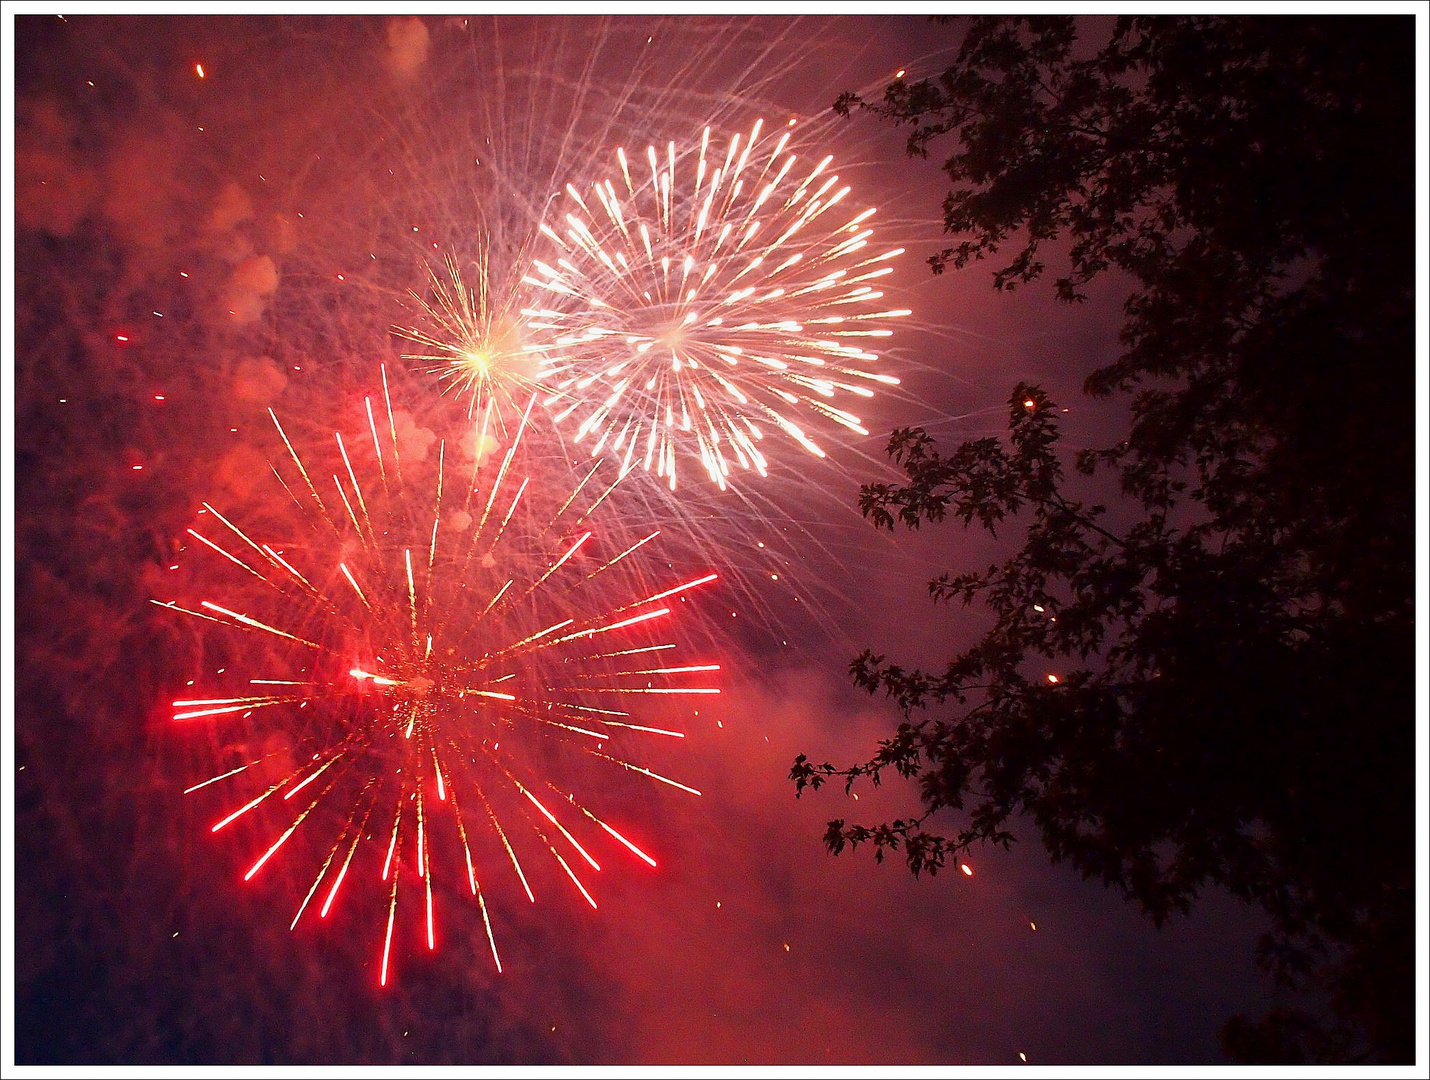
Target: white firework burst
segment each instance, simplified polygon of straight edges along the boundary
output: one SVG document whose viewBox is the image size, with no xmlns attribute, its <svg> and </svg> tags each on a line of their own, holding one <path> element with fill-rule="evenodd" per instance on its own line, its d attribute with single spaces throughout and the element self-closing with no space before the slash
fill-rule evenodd
<svg viewBox="0 0 1430 1080">
<path fill-rule="evenodd" d="M 675 489 L 678 459 L 695 456 L 709 479 L 724 489 L 735 466 L 766 474 L 765 429 L 775 428 L 818 457 L 825 454 L 804 425 L 832 423 L 859 435 L 869 434 L 845 404 L 900 380 L 875 368 L 880 356 L 871 347 L 891 335 L 887 322 L 910 311 L 886 307 L 879 286 L 904 248 L 883 248 L 873 242 L 874 207 L 848 214 L 849 189 L 831 169 L 832 156 L 808 161 L 790 150 L 793 122 L 775 137 L 760 121 L 722 145 L 707 126 L 696 148 L 648 147 L 641 161 L 616 150 L 617 171 L 581 189 L 568 182 L 565 202 L 540 228 L 553 252 L 534 261 L 524 281 L 538 298 L 525 308 L 527 350 L 539 356 L 540 377 L 558 422 L 575 424 L 575 441 L 621 456 L 625 466 L 653 469 Z"/>
</svg>

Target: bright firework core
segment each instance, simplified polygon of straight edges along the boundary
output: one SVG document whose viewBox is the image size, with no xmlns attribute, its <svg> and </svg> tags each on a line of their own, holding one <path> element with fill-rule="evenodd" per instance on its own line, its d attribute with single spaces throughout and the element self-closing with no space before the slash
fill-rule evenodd
<svg viewBox="0 0 1430 1080">
<path fill-rule="evenodd" d="M 832 403 L 839 396 L 872 397 L 871 384 L 896 385 L 899 379 L 870 369 L 880 357 L 868 346 L 892 333 L 881 324 L 909 311 L 884 308 L 877 284 L 903 249 L 871 247 L 873 208 L 846 217 L 842 205 L 851 189 L 829 170 L 831 158 L 809 163 L 786 151 L 792 133 L 762 140 L 759 121 L 747 135 L 736 134 L 721 148 L 706 128 L 697 151 L 649 147 L 642 162 L 617 149 L 618 174 L 566 190 L 569 208 L 557 223 L 540 226 L 554 251 L 523 280 L 543 298 L 524 309 L 530 351 L 540 356 L 546 404 L 576 425 L 575 441 L 588 441 L 592 454 L 620 454 L 623 469 L 639 465 L 676 485 L 677 458 L 693 454 L 710 480 L 724 488 L 734 466 L 766 474 L 765 425 L 778 429 L 817 457 L 825 453 L 801 424 L 832 422 L 859 435 L 868 435 L 857 415 Z"/>
<path fill-rule="evenodd" d="M 464 382 L 475 389 L 491 391 L 497 385 L 508 382 L 523 386 L 533 385 L 538 372 L 537 360 L 523 348 L 519 323 L 508 317 L 489 320 L 483 332 L 463 342 L 461 350 L 450 362 L 448 378 L 455 382 Z"/>
</svg>

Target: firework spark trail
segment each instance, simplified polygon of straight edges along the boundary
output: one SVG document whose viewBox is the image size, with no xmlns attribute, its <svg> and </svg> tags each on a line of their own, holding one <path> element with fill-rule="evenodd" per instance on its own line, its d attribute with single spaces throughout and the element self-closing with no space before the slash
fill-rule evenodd
<svg viewBox="0 0 1430 1080">
<path fill-rule="evenodd" d="M 713 573 L 649 579 L 636 558 L 653 538 L 587 519 L 610 491 L 600 466 L 583 468 L 574 491 L 563 494 L 525 472 L 519 423 L 510 446 L 478 457 L 465 506 L 480 498 L 487 510 L 480 515 L 445 508 L 445 444 L 438 443 L 434 463 L 397 441 L 391 389 L 384 385 L 388 440 L 366 397 L 361 420 L 374 441 L 369 479 L 355 443 L 335 432 L 333 479 L 349 513 L 333 517 L 307 478 L 315 473 L 274 414 L 284 451 L 306 484 L 312 501 L 293 500 L 302 513 L 291 525 L 301 543 L 266 543 L 208 505 L 204 507 L 280 573 L 260 574 L 231 551 L 207 540 L 194 548 L 206 571 L 237 597 L 188 605 L 155 600 L 180 615 L 219 623 L 262 657 L 265 677 L 286 661 L 291 678 L 245 678 L 252 690 L 200 690 L 174 701 L 175 720 L 243 724 L 292 738 L 294 766 L 275 759 L 257 779 L 257 793 L 226 795 L 213 831 L 232 826 L 259 847 L 244 880 L 259 879 L 269 863 L 314 857 L 290 930 L 325 888 L 318 918 L 326 920 L 346 881 L 381 889 L 386 906 L 380 981 L 385 986 L 398 959 L 393 936 L 413 910 L 431 950 L 441 943 L 438 878 L 459 879 L 474 900 L 498 972 L 501 968 L 492 916 L 478 870 L 504 852 L 523 891 L 535 900 L 528 864 L 547 855 L 586 903 L 597 906 L 591 889 L 546 835 L 566 843 L 593 872 L 601 869 L 592 844 L 603 841 L 651 866 L 655 861 L 593 807 L 571 794 L 551 805 L 538 792 L 555 788 L 547 769 L 554 753 L 565 770 L 635 773 L 697 795 L 697 790 L 637 763 L 638 738 L 682 738 L 685 734 L 600 705 L 612 693 L 716 694 L 719 687 L 690 683 L 720 670 L 712 663 L 630 664 L 630 656 L 676 649 L 675 641 L 653 637 L 673 614 L 668 601 L 714 581 Z M 259 761 L 247 760 L 189 788 L 207 795 L 244 784 Z M 492 827 L 490 843 L 472 832 L 460 813 L 459 792 L 475 796 Z M 422 880 L 420 904 L 398 883 L 406 871 Z M 621 648 L 591 649 L 591 640 L 625 643 Z"/>
<path fill-rule="evenodd" d="M 724 489 L 735 466 L 768 475 L 763 425 L 774 426 L 815 456 L 826 456 L 796 418 L 833 422 L 859 435 L 868 435 L 858 416 L 832 403 L 837 394 L 873 397 L 872 385 L 897 386 L 898 378 L 871 368 L 880 359 L 868 346 L 892 334 L 885 323 L 910 311 L 884 306 L 878 284 L 904 249 L 873 246 L 872 207 L 849 217 L 841 205 L 850 192 L 824 158 L 811 164 L 788 150 L 792 131 L 762 138 L 762 120 L 748 132 L 732 135 L 723 151 L 707 126 L 697 149 L 646 148 L 648 171 L 639 169 L 618 148 L 619 177 L 594 180 L 585 191 L 567 183 L 568 211 L 539 227 L 551 250 L 522 279 L 536 299 L 522 309 L 531 354 L 540 357 L 540 380 L 557 421 L 575 423 L 574 441 L 591 440 L 591 455 L 619 454 L 623 468 L 653 469 L 675 490 L 678 458 L 696 456 L 709 479 Z"/>
</svg>

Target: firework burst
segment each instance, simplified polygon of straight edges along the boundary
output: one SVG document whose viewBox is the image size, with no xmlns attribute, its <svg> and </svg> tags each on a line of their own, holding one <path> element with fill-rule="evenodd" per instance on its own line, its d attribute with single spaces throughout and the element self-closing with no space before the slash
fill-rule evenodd
<svg viewBox="0 0 1430 1080">
<path fill-rule="evenodd" d="M 468 285 L 454 256 L 445 257 L 442 273 L 429 266 L 429 299 L 413 291 L 412 295 L 423 317 L 423 325 L 394 328 L 395 332 L 427 351 L 403 354 L 403 358 L 425 366 L 427 373 L 437 375 L 443 394 L 466 399 L 469 419 L 481 413 L 489 402 L 494 403 L 497 428 L 504 434 L 538 386 L 539 365 L 533 352 L 525 349 L 514 298 L 508 291 L 498 296 L 491 294 L 488 251 L 481 246 L 472 266 L 472 285 Z"/>
<path fill-rule="evenodd" d="M 870 347 L 891 334 L 887 322 L 910 312 L 886 307 L 878 285 L 902 250 L 873 244 L 872 207 L 849 215 L 845 203 L 851 189 L 831 169 L 832 156 L 810 162 L 789 151 L 791 128 L 772 136 L 758 123 L 721 145 L 707 127 L 697 147 L 678 150 L 674 141 L 634 159 L 616 150 L 617 170 L 583 189 L 567 184 L 565 211 L 539 228 L 553 250 L 522 279 L 537 299 L 521 310 L 555 419 L 575 425 L 575 440 L 655 472 L 676 488 L 678 459 L 694 456 L 708 479 L 725 488 L 735 466 L 766 474 L 765 429 L 776 429 L 819 458 L 825 453 L 803 425 L 833 423 L 857 435 L 867 435 L 859 417 L 835 401 L 872 397 L 874 387 L 896 385 L 898 378 L 873 369 L 880 357 Z"/>
<path fill-rule="evenodd" d="M 349 442 L 338 432 L 329 454 L 300 456 L 276 415 L 286 465 L 273 471 L 290 497 L 288 525 L 271 517 L 258 534 L 205 503 L 200 527 L 189 530 L 205 582 L 224 584 L 198 602 L 163 601 L 162 607 L 224 628 L 244 663 L 227 665 L 228 681 L 174 699 L 174 720 L 184 724 L 246 724 L 250 739 L 281 733 L 281 748 L 232 762 L 188 791 L 224 794 L 212 832 L 243 830 L 253 849 L 245 881 L 284 857 L 315 864 L 291 923 L 325 918 L 344 894 L 365 887 L 385 898 L 380 982 L 388 983 L 400 913 L 416 907 L 428 950 L 436 948 L 439 921 L 433 881 L 444 877 L 479 910 L 495 966 L 502 968 L 486 892 L 495 877 L 534 903 L 543 883 L 531 865 L 542 860 L 585 903 L 597 907 L 589 879 L 610 854 L 655 866 L 655 859 L 611 821 L 615 780 L 626 775 L 699 795 L 698 791 L 634 760 L 638 741 L 682 739 L 683 732 L 636 715 L 632 702 L 719 693 L 706 682 L 719 665 L 680 659 L 665 627 L 678 603 L 715 578 L 713 573 L 653 580 L 639 568 L 658 534 L 626 535 L 595 523 L 619 480 L 611 465 L 588 467 L 573 488 L 559 493 L 521 467 L 522 424 L 501 449 L 489 442 L 495 403 L 489 400 L 477 424 L 474 462 L 456 468 L 445 440 L 431 447 L 401 446 L 384 373 L 383 398 L 364 401 L 367 431 Z M 602 794 L 593 802 L 572 792 L 598 776 Z M 284 532 L 298 539 L 265 543 L 264 536 Z"/>
</svg>

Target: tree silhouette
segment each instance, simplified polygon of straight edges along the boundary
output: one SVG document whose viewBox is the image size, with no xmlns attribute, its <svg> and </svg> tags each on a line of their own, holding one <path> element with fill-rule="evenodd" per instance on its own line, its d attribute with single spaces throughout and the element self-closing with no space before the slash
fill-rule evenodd
<svg viewBox="0 0 1430 1080">
<path fill-rule="evenodd" d="M 1038 386 L 1019 385 L 1010 398 L 1008 438 L 968 441 L 947 456 L 919 429 L 896 430 L 888 444 L 908 483 L 866 486 L 860 508 L 880 528 L 956 519 L 994 532 L 1008 522 L 1023 530 L 1019 550 L 982 573 L 945 574 L 929 584 L 931 598 L 987 607 L 993 627 L 939 671 L 909 670 L 866 651 L 850 665 L 856 685 L 893 698 L 905 719 L 868 761 L 845 767 L 795 760 L 795 790 L 879 780 L 890 770 L 918 784 L 920 813 L 874 826 L 831 821 L 824 842 L 834 854 L 868 842 L 878 858 L 900 849 L 914 873 L 935 872 L 977 842 L 1011 843 L 1015 818 L 1031 820 L 1053 859 L 1116 887 L 1158 921 L 1188 908 L 1201 888 L 1219 884 L 1265 908 L 1274 920 L 1258 958 L 1280 980 L 1321 993 L 1330 1015 L 1281 1010 L 1259 1021 L 1236 1017 L 1222 1033 L 1228 1054 L 1249 1061 L 1413 1061 L 1414 663 L 1413 25 L 1409 19 L 1119 18 L 1108 42 L 1089 56 L 1073 18 L 971 19 L 954 64 L 935 78 L 891 84 L 880 104 L 845 95 L 835 106 L 909 126 L 908 152 L 921 156 L 948 139 L 945 229 L 960 240 L 929 260 L 936 274 L 1016 250 L 993 274 L 998 290 L 1038 280 L 1050 241 L 1068 241 L 1068 266 L 1054 283 L 1059 298 L 1077 303 L 1088 281 L 1111 269 L 1131 278 L 1120 357 L 1086 377 L 1090 395 L 1131 394 L 1126 437 L 1074 459 L 1081 480 L 1065 476 L 1053 404 Z M 1113 511 L 1074 495 L 1104 489 Z"/>
</svg>

